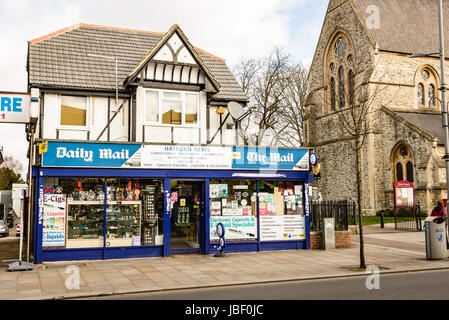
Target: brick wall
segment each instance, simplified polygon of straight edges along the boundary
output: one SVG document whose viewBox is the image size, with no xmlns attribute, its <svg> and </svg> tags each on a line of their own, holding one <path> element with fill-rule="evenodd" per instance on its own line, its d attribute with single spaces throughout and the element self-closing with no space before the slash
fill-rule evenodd
<svg viewBox="0 0 449 320">
<path fill-rule="evenodd" d="M 335 242 L 336 248 L 350 248 L 352 245 L 351 231 L 335 231 Z M 311 232 L 310 235 L 310 249 L 315 250 L 319 250 L 323 248 L 322 241 L 323 243 L 322 236 L 322 232 Z"/>
<path fill-rule="evenodd" d="M 335 231 L 335 242 L 336 248 L 350 248 L 352 245 L 352 241 L 351 232 L 347 231 Z"/>
</svg>

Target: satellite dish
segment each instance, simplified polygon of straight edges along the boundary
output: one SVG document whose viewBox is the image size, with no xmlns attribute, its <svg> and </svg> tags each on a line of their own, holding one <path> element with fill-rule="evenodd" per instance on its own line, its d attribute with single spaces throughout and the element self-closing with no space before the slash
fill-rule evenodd
<svg viewBox="0 0 449 320">
<path fill-rule="evenodd" d="M 236 102 L 232 101 L 228 103 L 227 107 L 230 114 L 234 119 L 234 120 L 238 120 L 245 114 L 243 106 Z"/>
</svg>

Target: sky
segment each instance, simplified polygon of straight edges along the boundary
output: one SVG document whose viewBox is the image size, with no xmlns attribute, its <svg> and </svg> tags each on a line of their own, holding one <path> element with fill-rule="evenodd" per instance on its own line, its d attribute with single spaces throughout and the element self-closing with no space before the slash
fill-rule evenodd
<svg viewBox="0 0 449 320">
<path fill-rule="evenodd" d="M 230 68 L 243 57 L 258 57 L 266 55 L 276 46 L 284 48 L 295 61 L 310 64 L 312 60 L 329 0 L 141 0 L 13 0 L 0 0 L 0 91 L 27 92 L 26 58 L 28 41 L 80 22 L 99 25 L 160 32 L 166 32 L 174 24 L 178 24 L 192 44 L 219 57 L 224 58 Z M 0 124 L 0 144 L 3 148 L 5 156 L 12 156 L 23 164 L 23 177 L 29 162 L 26 157 L 27 145 L 24 125 Z"/>
</svg>

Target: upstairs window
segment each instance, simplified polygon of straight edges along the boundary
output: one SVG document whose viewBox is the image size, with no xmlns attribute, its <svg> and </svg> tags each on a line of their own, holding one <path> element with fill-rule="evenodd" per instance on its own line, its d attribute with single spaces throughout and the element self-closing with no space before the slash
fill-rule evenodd
<svg viewBox="0 0 449 320">
<path fill-rule="evenodd" d="M 347 37 L 341 33 L 334 37 L 329 46 L 329 50 L 327 54 L 327 64 L 328 68 L 326 74 L 328 86 L 327 100 L 326 102 L 328 110 L 332 112 L 337 110 L 337 107 L 341 109 L 353 106 L 356 100 L 355 85 L 356 82 L 354 69 L 354 49 L 348 37 Z"/>
<path fill-rule="evenodd" d="M 425 67 L 418 71 L 416 77 L 417 105 L 420 108 L 428 107 L 426 108 L 430 108 L 438 106 L 437 101 L 438 96 L 436 91 L 437 85 L 437 74 L 431 67 Z"/>
<path fill-rule="evenodd" d="M 88 101 L 87 97 L 79 96 L 69 96 L 61 95 L 60 116 L 60 125 L 62 126 L 87 127 L 87 117 Z"/>
<path fill-rule="evenodd" d="M 199 103 L 199 97 L 198 93 L 174 91 L 154 90 L 146 90 L 145 97 L 145 120 L 146 124 L 155 124 L 179 126 L 182 125 L 198 125 Z"/>
</svg>

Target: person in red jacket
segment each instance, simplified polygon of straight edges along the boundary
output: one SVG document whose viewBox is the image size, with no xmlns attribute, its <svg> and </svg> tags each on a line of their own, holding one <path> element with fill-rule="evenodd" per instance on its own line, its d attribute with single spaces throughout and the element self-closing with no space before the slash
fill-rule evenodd
<svg viewBox="0 0 449 320">
<path fill-rule="evenodd" d="M 431 213 L 431 216 L 433 216 L 445 218 L 445 211 L 443 206 L 443 202 L 442 200 L 438 200 L 437 202 L 437 206 L 434 208 L 433 209 Z"/>
</svg>

